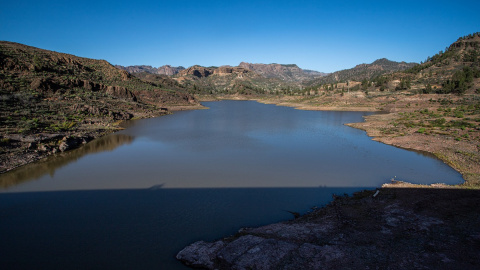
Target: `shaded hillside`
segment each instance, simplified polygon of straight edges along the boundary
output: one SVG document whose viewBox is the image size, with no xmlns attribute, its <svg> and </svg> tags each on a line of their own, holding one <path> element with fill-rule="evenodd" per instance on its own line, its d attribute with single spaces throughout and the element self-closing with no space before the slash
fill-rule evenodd
<svg viewBox="0 0 480 270">
<path fill-rule="evenodd" d="M 55 152 L 68 150 L 114 129 L 115 123 L 121 120 L 149 117 L 167 113 L 159 107 L 196 104 L 195 99 L 180 86 L 173 88 L 168 84 L 145 82 L 125 71 L 120 70 L 103 60 L 95 60 L 36 48 L 16 43 L 2 41 L 0 45 L 0 158 L 1 164 L 0 171 L 23 164 Z"/>
<path fill-rule="evenodd" d="M 360 64 L 354 67 L 354 68 L 338 71 L 321 78 L 313 80 L 307 83 L 309 85 L 329 84 L 331 83 L 351 81 L 361 81 L 365 79 L 370 80 L 381 75 L 395 72 L 408 69 L 418 65 L 417 63 L 413 63 L 399 62 L 391 61 L 385 58 L 377 60 L 370 64 Z"/>
<path fill-rule="evenodd" d="M 300 68 L 295 64 L 290 64 L 286 65 L 282 64 L 256 64 L 241 62 L 238 66 L 248 69 L 257 73 L 267 78 L 275 78 L 283 80 L 289 82 L 301 82 L 309 80 L 327 75 L 328 74 L 316 71 L 308 70 L 304 70 Z"/>
<path fill-rule="evenodd" d="M 177 67 L 173 67 L 169 65 L 165 65 L 157 68 L 151 67 L 153 66 L 141 65 L 129 66 L 125 67 L 120 65 L 116 65 L 114 66 L 118 68 L 126 71 L 130 73 L 140 73 L 144 72 L 153 74 L 164 75 L 172 76 L 185 69 L 185 68 L 181 66 Z"/>
</svg>

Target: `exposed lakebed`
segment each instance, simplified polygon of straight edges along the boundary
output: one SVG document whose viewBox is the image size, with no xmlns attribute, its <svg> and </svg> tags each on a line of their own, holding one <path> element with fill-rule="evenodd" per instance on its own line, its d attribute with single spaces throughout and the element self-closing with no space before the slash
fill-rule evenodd
<svg viewBox="0 0 480 270">
<path fill-rule="evenodd" d="M 372 141 L 364 132 L 342 124 L 363 121 L 362 117 L 370 113 L 304 111 L 247 101 L 204 102 L 209 110 L 185 111 L 162 117 L 131 122 L 125 130 L 94 141 L 61 157 L 53 157 L 39 163 L 31 164 L 0 176 L 0 207 L 1 265 L 22 268 L 87 268 L 184 269 L 183 265 L 174 259 L 175 254 L 185 246 L 197 240 L 213 240 L 233 233 L 244 226 L 257 226 L 292 218 L 286 210 L 304 213 L 314 206 L 320 206 L 331 200 L 332 193 L 341 194 L 378 186 L 392 178 L 421 184 L 438 183 L 456 184 L 463 181 L 461 175 L 437 159 Z"/>
</svg>

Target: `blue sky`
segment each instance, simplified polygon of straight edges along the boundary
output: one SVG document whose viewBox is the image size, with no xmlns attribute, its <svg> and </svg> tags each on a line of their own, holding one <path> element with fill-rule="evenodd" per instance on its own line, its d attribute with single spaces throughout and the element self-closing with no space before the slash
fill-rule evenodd
<svg viewBox="0 0 480 270">
<path fill-rule="evenodd" d="M 328 72 L 349 68 L 361 63 L 370 63 L 379 58 L 386 58 L 397 61 L 419 62 L 445 48 L 461 36 L 480 31 L 480 1 L 408 1 L 281 1 L 218 1 L 214 0 L 153 1 L 142 0 L 134 1 L 44 1 L 0 0 L 0 39 L 89 58 L 104 59 L 113 64 L 128 65 L 151 65 L 155 67 L 167 64 L 186 67 L 196 64 L 206 66 L 237 65 L 241 62 L 296 64 L 302 68 Z"/>
</svg>

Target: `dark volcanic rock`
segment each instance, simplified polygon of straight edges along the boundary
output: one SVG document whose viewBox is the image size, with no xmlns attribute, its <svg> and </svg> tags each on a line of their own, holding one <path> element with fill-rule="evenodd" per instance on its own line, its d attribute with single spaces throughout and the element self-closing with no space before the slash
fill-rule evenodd
<svg viewBox="0 0 480 270">
<path fill-rule="evenodd" d="M 478 255 L 480 251 L 480 207 L 480 192 L 475 190 L 414 188 L 407 189 L 393 188 L 384 188 L 373 198 L 374 191 L 365 191 L 357 193 L 352 197 L 336 197 L 332 204 L 294 220 L 256 228 L 242 229 L 237 235 L 211 243 L 201 241 L 193 244 L 178 253 L 177 258 L 189 266 L 210 269 L 354 269 L 360 268 L 365 269 L 478 269 L 480 262 Z"/>
<path fill-rule="evenodd" d="M 183 250 L 178 253 L 177 259 L 184 261 L 190 266 L 195 267 L 205 267 L 209 269 L 213 269 L 214 265 L 213 260 L 215 259 L 215 255 L 219 250 L 225 246 L 225 243 L 221 241 L 218 241 L 214 243 L 208 243 L 203 241 L 199 241 L 187 247 Z"/>
<path fill-rule="evenodd" d="M 124 87 L 116 86 L 108 86 L 106 90 L 107 94 L 109 94 L 116 97 L 122 98 L 128 100 L 135 101 L 133 102 L 137 101 L 137 99 L 135 95 Z"/>
<path fill-rule="evenodd" d="M 59 146 L 59 150 L 62 152 L 73 149 L 78 147 L 79 144 L 81 144 L 81 142 L 79 138 L 75 138 L 67 136 L 62 139 L 62 141 Z"/>
<path fill-rule="evenodd" d="M 123 112 L 117 112 L 109 111 L 109 116 L 113 117 L 114 120 L 128 120 L 134 117 L 133 116 L 133 115 L 127 112 L 121 111 Z"/>
<path fill-rule="evenodd" d="M 36 78 L 31 82 L 30 87 L 34 90 L 36 90 L 42 93 L 53 93 L 57 91 L 60 87 L 60 86 L 53 82 L 52 79 L 48 78 Z"/>
</svg>

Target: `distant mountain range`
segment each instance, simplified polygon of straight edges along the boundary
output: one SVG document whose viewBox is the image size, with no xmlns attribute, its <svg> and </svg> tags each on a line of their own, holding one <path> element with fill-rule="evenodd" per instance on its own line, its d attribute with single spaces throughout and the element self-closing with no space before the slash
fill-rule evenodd
<svg viewBox="0 0 480 270">
<path fill-rule="evenodd" d="M 304 70 L 300 68 L 295 64 L 275 64 L 277 63 L 269 64 L 256 64 L 241 62 L 238 66 L 255 72 L 267 78 L 277 78 L 289 82 L 301 82 L 309 80 L 327 75 L 327 73 L 309 70 Z"/>
<path fill-rule="evenodd" d="M 179 74 L 179 76 L 192 75 L 199 77 L 206 77 L 211 74 L 236 73 L 240 71 L 244 73 L 244 70 L 249 70 L 267 78 L 276 78 L 288 82 L 303 82 L 327 75 L 329 73 L 325 73 L 311 70 L 304 70 L 300 68 L 295 64 L 255 64 L 242 62 L 236 67 L 227 66 L 215 67 L 192 66 L 186 69 L 182 66 L 178 67 L 173 67 L 169 65 L 165 65 L 158 68 L 155 68 L 151 66 L 140 65 L 123 67 L 125 66 L 116 65 L 116 67 L 127 71 L 132 74 L 145 72 L 147 73 L 172 76 Z"/>
<path fill-rule="evenodd" d="M 196 98 L 207 98 L 238 95 L 258 97 L 275 95 L 298 96 L 302 101 L 304 96 L 315 96 L 319 101 L 323 97 L 333 98 L 343 96 L 344 92 L 363 91 L 365 96 L 378 91 L 410 93 L 430 93 L 468 95 L 476 99 L 480 90 L 480 32 L 459 38 L 446 49 L 431 57 L 421 64 L 390 61 L 384 57 L 369 64 L 361 64 L 354 67 L 329 74 L 303 69 L 294 64 L 255 64 L 243 62 L 234 67 L 230 66 L 210 67 L 194 66 L 186 68 L 166 65 L 157 68 L 146 66 L 115 67 L 106 61 L 85 58 L 46 50 L 7 41 L 0 41 L 0 124 L 0 133 L 4 155 L 0 155 L 0 172 L 4 163 L 12 168 L 32 157 L 33 153 L 39 158 L 49 153 L 66 150 L 63 146 L 81 143 L 114 129 L 120 120 L 149 117 L 167 113 L 167 107 L 198 105 Z M 45 139 L 35 134 L 49 134 Z M 26 160 L 25 149 L 30 149 Z M 24 157 L 17 161 L 16 156 Z"/>
<path fill-rule="evenodd" d="M 15 43 L 3 42 L 4 49 L 0 58 L 6 72 L 0 80 L 0 87 L 6 90 L 35 88 L 56 92 L 56 89 L 85 88 L 106 89 L 110 86 L 117 96 L 122 91 L 144 102 L 157 104 L 173 101 L 166 92 L 162 92 L 163 99 L 153 93 L 161 89 L 180 93 L 203 94 L 230 94 L 234 93 L 265 94 L 298 94 L 304 92 L 304 88 L 315 89 L 330 84 L 351 81 L 370 81 L 376 87 L 383 85 L 385 89 L 394 89 L 403 80 L 432 86 L 436 89 L 441 89 L 454 74 L 458 70 L 466 66 L 478 68 L 479 34 L 475 34 L 460 38 L 445 51 L 428 58 L 426 62 L 421 64 L 391 61 L 385 58 L 379 59 L 369 64 L 360 64 L 354 67 L 329 74 L 300 68 L 295 64 L 267 64 L 242 62 L 237 66 L 206 67 L 197 65 L 188 68 L 165 65 L 157 68 L 145 65 L 129 66 L 125 67 L 118 65 L 114 67 L 105 61 L 89 59 L 47 51 Z M 21 73 L 15 73 L 16 69 L 21 69 Z M 26 53 L 20 53 L 22 46 Z M 405 89 L 403 83 L 399 89 Z M 153 91 L 143 91 L 149 88 Z"/>
<path fill-rule="evenodd" d="M 177 78 L 177 80 L 184 81 L 187 76 L 194 76 L 198 78 L 205 78 L 215 74 L 233 74 L 240 73 L 245 74 L 249 72 L 248 76 L 242 76 L 245 82 L 246 77 L 252 77 L 254 73 L 259 76 L 267 80 L 270 79 L 274 81 L 278 88 L 288 88 L 297 87 L 318 85 L 350 80 L 359 81 L 366 79 L 370 80 L 381 75 L 388 74 L 409 69 L 419 64 L 415 63 L 396 62 L 383 58 L 377 60 L 370 64 L 359 64 L 353 68 L 339 71 L 332 73 L 325 73 L 317 71 L 302 69 L 295 64 L 280 64 L 274 63 L 270 64 L 252 63 L 242 62 L 236 67 L 227 66 L 215 67 L 205 67 L 196 65 L 188 68 L 181 67 L 173 67 L 169 65 L 165 65 L 158 68 L 142 65 L 124 67 L 119 65 L 115 66 L 132 74 L 146 73 L 171 76 Z M 257 83 L 252 83 L 257 87 L 265 88 L 265 85 L 261 86 Z M 214 79 L 210 78 L 210 85 Z M 147 75 L 139 75 L 144 77 Z M 224 81 L 224 78 L 219 79 Z"/>
</svg>

